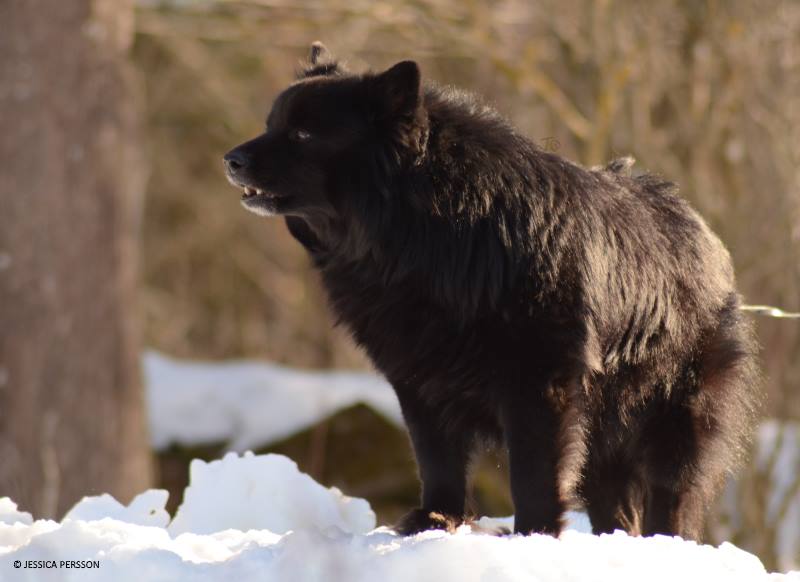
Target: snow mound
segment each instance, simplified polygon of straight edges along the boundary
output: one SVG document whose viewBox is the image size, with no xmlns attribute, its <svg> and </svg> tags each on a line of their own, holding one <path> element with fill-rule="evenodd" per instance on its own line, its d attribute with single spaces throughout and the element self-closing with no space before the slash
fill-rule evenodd
<svg viewBox="0 0 800 582">
<path fill-rule="evenodd" d="M 149 427 L 153 446 L 159 451 L 174 443 L 188 445 L 225 442 L 230 450 L 239 451 L 260 447 L 305 429 L 345 408 L 361 403 L 366 404 L 395 424 L 402 427 L 402 418 L 395 394 L 386 382 L 374 374 L 350 372 L 311 372 L 290 369 L 272 364 L 241 361 L 213 363 L 183 362 L 149 351 L 144 358 Z"/>
<path fill-rule="evenodd" d="M 97 496 L 85 497 L 80 501 L 66 514 L 65 519 L 87 521 L 93 521 L 108 518 L 131 524 L 165 527 L 170 522 L 170 517 L 165 507 L 169 495 L 167 491 L 154 489 L 145 492 L 135 497 L 127 507 L 121 504 L 109 494 L 104 494 Z"/>
<path fill-rule="evenodd" d="M 21 523 L 25 525 L 30 525 L 33 521 L 32 515 L 30 513 L 18 511 L 17 504 L 5 496 L 4 498 L 0 498 L 0 523 L 7 524 Z"/>
<path fill-rule="evenodd" d="M 336 488 L 327 489 L 299 470 L 296 464 L 285 456 L 273 454 L 256 456 L 246 452 L 242 458 L 234 453 L 228 453 L 223 459 L 208 463 L 195 459 L 190 465 L 190 484 L 185 491 L 184 499 L 168 529 L 174 535 L 187 532 L 206 534 L 229 529 L 265 529 L 280 535 L 298 529 L 338 530 L 353 533 L 366 533 L 375 527 L 376 517 L 367 500 L 346 497 Z"/>
<path fill-rule="evenodd" d="M 714 580 L 758 582 L 770 580 L 800 582 L 800 572 L 785 575 L 767 574 L 758 558 L 726 543 L 717 548 L 670 537 L 634 538 L 620 532 L 601 536 L 569 530 L 558 539 L 543 535 L 496 537 L 472 533 L 467 525 L 454 533 L 426 532 L 405 539 L 384 528 L 373 529 L 375 517 L 366 501 L 346 498 L 337 489 L 327 489 L 300 473 L 293 461 L 277 455 L 228 454 L 223 460 L 206 463 L 194 461 L 184 502 L 169 526 L 164 521 L 165 492 L 155 490 L 142 493 L 125 508 L 108 495 L 81 500 L 61 523 L 44 520 L 33 521 L 10 500 L 0 498 L 0 580 L 55 580 L 101 582 L 254 580 L 291 580 L 295 582 L 405 582 L 409 580 L 438 582 L 561 581 L 703 581 Z M 507 517 L 500 522 L 511 525 Z"/>
</svg>

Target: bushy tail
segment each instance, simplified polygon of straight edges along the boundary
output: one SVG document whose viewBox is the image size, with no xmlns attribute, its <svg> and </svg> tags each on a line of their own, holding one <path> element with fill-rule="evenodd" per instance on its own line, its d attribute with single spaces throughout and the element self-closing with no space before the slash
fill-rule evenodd
<svg viewBox="0 0 800 582">
<path fill-rule="evenodd" d="M 758 345 L 752 320 L 739 308 L 741 299 L 736 293 L 731 293 L 720 313 L 717 327 L 704 347 L 700 362 L 699 377 L 701 387 L 698 400 L 699 411 L 698 420 L 705 427 L 700 427 L 716 437 L 708 441 L 714 450 L 705 452 L 706 456 L 731 471 L 739 467 L 743 461 L 751 443 L 763 401 L 762 378 Z"/>
</svg>

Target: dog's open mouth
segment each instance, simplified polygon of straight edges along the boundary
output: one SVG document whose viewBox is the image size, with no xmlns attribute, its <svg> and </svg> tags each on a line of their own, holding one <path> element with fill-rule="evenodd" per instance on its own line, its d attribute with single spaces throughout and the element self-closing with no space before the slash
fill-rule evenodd
<svg viewBox="0 0 800 582">
<path fill-rule="evenodd" d="M 240 185 L 243 191 L 240 202 L 244 208 L 260 216 L 272 216 L 281 213 L 286 196 L 277 194 L 273 192 L 249 186 Z"/>
<path fill-rule="evenodd" d="M 263 197 L 267 199 L 273 199 L 281 198 L 277 194 L 270 192 L 247 186 L 244 186 L 243 189 L 242 200 L 247 200 L 252 199 L 256 197 Z"/>
</svg>

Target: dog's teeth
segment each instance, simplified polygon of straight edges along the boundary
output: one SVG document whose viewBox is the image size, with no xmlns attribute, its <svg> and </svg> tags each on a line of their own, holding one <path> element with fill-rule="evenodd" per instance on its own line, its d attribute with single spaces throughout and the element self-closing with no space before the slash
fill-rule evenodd
<svg viewBox="0 0 800 582">
<path fill-rule="evenodd" d="M 248 187 L 245 187 L 244 190 L 245 195 L 247 196 L 251 196 L 255 194 L 256 192 L 256 190 L 252 188 Z"/>
</svg>

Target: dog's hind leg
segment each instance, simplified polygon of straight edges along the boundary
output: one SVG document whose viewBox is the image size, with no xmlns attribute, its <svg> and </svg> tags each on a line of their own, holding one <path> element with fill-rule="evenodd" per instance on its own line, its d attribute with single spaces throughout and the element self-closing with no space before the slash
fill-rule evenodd
<svg viewBox="0 0 800 582">
<path fill-rule="evenodd" d="M 717 492 L 717 483 L 721 481 L 725 471 L 722 467 L 709 463 L 700 452 L 700 442 L 706 447 L 719 437 L 707 432 L 702 435 L 696 434 L 692 412 L 687 408 L 680 407 L 669 411 L 661 411 L 645 430 L 643 437 L 647 442 L 644 466 L 645 482 L 645 501 L 642 535 L 678 535 L 686 539 L 700 540 L 706 508 Z"/>
<path fill-rule="evenodd" d="M 641 535 L 642 530 L 643 498 L 642 488 L 633 468 L 628 462 L 621 460 L 612 461 L 607 459 L 602 462 L 589 458 L 579 492 L 586 506 L 594 534 L 611 533 L 620 529 L 631 535 Z"/>
</svg>

